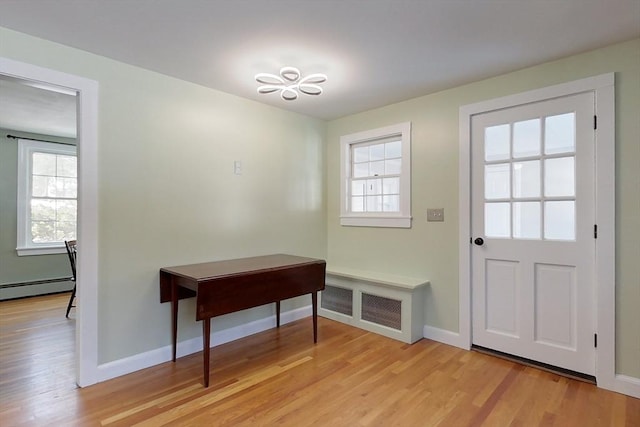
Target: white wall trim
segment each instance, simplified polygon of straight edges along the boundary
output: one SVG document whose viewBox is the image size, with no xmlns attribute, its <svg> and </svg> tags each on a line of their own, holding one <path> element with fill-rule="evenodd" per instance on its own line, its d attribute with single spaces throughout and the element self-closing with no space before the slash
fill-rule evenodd
<svg viewBox="0 0 640 427">
<path fill-rule="evenodd" d="M 168 345 L 163 347 L 107 363 L 98 366 L 98 382 L 104 381 L 163 363 L 171 361 L 172 357 L 172 346 Z M 214 347 L 270 329 L 275 327 L 276 321 L 275 315 L 227 329 L 211 333 L 211 345 Z M 198 337 L 179 342 L 177 348 L 177 357 L 181 357 L 198 352 L 203 350 L 202 337 Z M 311 316 L 312 310 L 311 305 L 285 312 L 281 314 L 281 325 Z M 312 336 L 310 330 L 310 344 L 312 341 Z"/>
<path fill-rule="evenodd" d="M 596 352 L 596 377 L 599 387 L 625 393 L 628 388 L 628 377 L 615 374 L 615 255 L 615 213 L 615 137 L 614 72 L 597 76 L 464 106 L 460 107 L 459 120 L 459 203 L 460 208 L 459 225 L 459 334 L 466 347 L 470 348 L 472 341 L 471 294 L 471 206 L 470 202 L 471 146 L 471 120 L 474 115 L 503 108 L 586 92 L 593 92 L 595 96 L 595 110 L 598 117 L 598 128 L 596 134 L 596 220 L 598 224 L 598 239 L 596 243 L 596 298 L 598 345 Z"/>
<path fill-rule="evenodd" d="M 96 383 L 98 370 L 98 306 L 97 301 L 98 265 L 98 172 L 97 150 L 98 144 L 98 82 L 85 78 L 9 59 L 0 56 L 0 74 L 43 83 L 60 87 L 77 94 L 78 158 L 78 225 L 77 236 L 78 244 L 76 330 L 76 382 L 82 387 Z"/>
<path fill-rule="evenodd" d="M 375 129 L 362 131 L 340 137 L 340 199 L 340 226 L 388 227 L 411 228 L 411 121 L 397 124 Z M 383 140 L 390 137 L 400 137 L 402 142 L 401 148 L 402 156 L 402 163 L 400 177 L 400 211 L 396 213 L 377 212 L 373 213 L 351 212 L 350 199 L 351 187 L 352 146 L 357 144 L 370 142 L 378 140 Z"/>
<path fill-rule="evenodd" d="M 640 378 L 637 378 L 624 375 L 617 374 L 615 375 L 613 387 L 602 387 L 619 393 L 620 393 L 640 399 Z M 602 386 L 599 383 L 598 386 Z"/>
<path fill-rule="evenodd" d="M 445 344 L 461 348 L 469 351 L 465 338 L 458 333 L 447 330 L 434 327 L 433 326 L 425 325 L 423 329 L 423 334 L 424 338 L 439 342 Z"/>
</svg>

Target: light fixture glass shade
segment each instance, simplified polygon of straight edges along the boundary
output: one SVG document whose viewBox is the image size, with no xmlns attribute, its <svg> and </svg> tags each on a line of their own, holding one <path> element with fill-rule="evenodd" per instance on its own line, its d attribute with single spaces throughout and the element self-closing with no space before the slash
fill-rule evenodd
<svg viewBox="0 0 640 427">
<path fill-rule="evenodd" d="M 284 67 L 280 69 L 279 75 L 267 73 L 259 73 L 255 75 L 255 80 L 262 85 L 257 88 L 258 93 L 265 94 L 281 91 L 280 95 L 283 100 L 288 101 L 292 101 L 297 99 L 300 93 L 311 95 L 320 95 L 323 91 L 319 84 L 326 82 L 328 77 L 324 74 L 318 73 L 311 74 L 305 77 L 301 77 L 301 73 L 296 67 Z"/>
</svg>

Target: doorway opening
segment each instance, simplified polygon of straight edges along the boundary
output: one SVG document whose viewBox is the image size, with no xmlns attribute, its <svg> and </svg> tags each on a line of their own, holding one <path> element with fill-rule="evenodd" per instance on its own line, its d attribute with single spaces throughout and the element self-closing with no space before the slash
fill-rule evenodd
<svg viewBox="0 0 640 427">
<path fill-rule="evenodd" d="M 98 255 L 97 162 L 97 146 L 98 86 L 97 82 L 89 79 L 9 59 L 0 57 L 0 74 L 9 78 L 17 79 L 59 88 L 76 93 L 77 99 L 77 134 L 78 194 L 77 217 L 77 236 L 79 252 L 77 261 L 76 337 L 76 381 L 79 386 L 87 386 L 99 382 L 98 363 L 98 331 L 97 312 Z"/>
</svg>

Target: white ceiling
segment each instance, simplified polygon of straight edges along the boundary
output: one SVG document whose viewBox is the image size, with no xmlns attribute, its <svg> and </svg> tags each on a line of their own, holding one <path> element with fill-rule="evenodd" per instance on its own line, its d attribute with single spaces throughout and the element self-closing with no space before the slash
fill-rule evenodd
<svg viewBox="0 0 640 427">
<path fill-rule="evenodd" d="M 640 36 L 640 0 L 274 0 L 0 0 L 0 26 L 54 41 L 208 87 L 322 119 L 333 119 L 545 62 Z M 318 97 L 303 95 L 296 101 L 284 101 L 276 94 L 258 95 L 254 74 L 261 72 L 277 73 L 282 66 L 297 66 L 304 75 L 321 72 L 328 75 L 323 94 Z"/>
<path fill-rule="evenodd" d="M 48 86 L 0 75 L 0 128 L 35 133 L 45 135 L 75 138 L 77 129 L 76 122 L 76 96 L 72 93 Z"/>
</svg>

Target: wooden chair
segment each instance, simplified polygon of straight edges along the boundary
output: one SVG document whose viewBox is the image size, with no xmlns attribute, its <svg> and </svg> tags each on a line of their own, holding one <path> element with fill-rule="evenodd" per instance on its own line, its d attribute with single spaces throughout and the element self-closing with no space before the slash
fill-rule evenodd
<svg viewBox="0 0 640 427">
<path fill-rule="evenodd" d="M 66 318 L 69 318 L 69 313 L 72 307 L 76 307 L 73 304 L 76 294 L 76 255 L 77 251 L 76 246 L 76 240 L 71 240 L 69 241 L 65 241 L 65 245 L 66 249 L 69 259 L 72 271 L 72 277 L 71 279 L 74 283 L 74 285 L 72 293 L 66 309 Z"/>
</svg>

